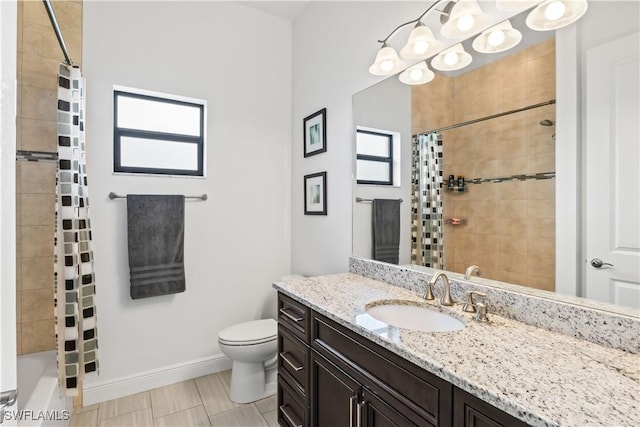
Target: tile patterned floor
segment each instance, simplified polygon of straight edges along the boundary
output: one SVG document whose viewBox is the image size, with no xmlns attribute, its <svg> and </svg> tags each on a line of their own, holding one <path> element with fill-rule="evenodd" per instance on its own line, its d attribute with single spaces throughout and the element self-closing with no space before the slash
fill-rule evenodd
<svg viewBox="0 0 640 427">
<path fill-rule="evenodd" d="M 128 396 L 81 408 L 76 408 L 70 422 L 70 427 L 134 427 L 173 426 L 188 427 L 192 426 L 259 427 L 277 427 L 276 396 L 248 404 L 237 404 L 228 399 L 231 370 L 218 373 Z"/>
</svg>

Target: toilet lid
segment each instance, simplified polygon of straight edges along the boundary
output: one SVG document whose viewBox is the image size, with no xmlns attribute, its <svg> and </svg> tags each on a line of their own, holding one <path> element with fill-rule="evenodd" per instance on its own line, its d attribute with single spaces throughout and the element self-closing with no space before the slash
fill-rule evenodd
<svg viewBox="0 0 640 427">
<path fill-rule="evenodd" d="M 226 343 L 232 343 L 239 345 L 257 344 L 273 340 L 277 338 L 277 322 L 273 319 L 264 319 L 260 320 L 246 322 L 229 327 L 224 329 L 219 332 L 219 341 Z"/>
</svg>

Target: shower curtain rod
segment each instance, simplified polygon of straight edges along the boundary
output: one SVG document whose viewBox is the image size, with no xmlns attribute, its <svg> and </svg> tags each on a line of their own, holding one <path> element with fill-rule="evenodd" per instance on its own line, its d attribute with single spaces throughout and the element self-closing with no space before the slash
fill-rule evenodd
<svg viewBox="0 0 640 427">
<path fill-rule="evenodd" d="M 525 111 L 543 106 L 555 104 L 557 100 L 553 99 L 552 100 L 532 105 L 525 107 L 504 112 L 468 121 L 456 124 L 441 128 L 431 130 L 421 133 L 413 135 L 414 138 L 419 136 L 426 135 L 433 133 L 445 131 L 472 124 L 508 115 L 516 113 Z"/>
<path fill-rule="evenodd" d="M 55 13 L 51 4 L 49 0 L 43 0 L 43 2 L 55 33 L 59 43 L 64 55 L 66 64 L 73 67 L 73 62 L 70 57 L 65 43 L 60 29 L 57 21 Z"/>
</svg>

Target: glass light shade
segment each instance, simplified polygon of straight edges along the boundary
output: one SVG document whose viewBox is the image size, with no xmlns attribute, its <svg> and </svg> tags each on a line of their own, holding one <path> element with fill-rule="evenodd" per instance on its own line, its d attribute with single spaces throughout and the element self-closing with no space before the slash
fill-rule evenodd
<svg viewBox="0 0 640 427">
<path fill-rule="evenodd" d="M 586 0 L 545 0 L 530 12 L 526 19 L 526 23 L 529 28 L 538 31 L 549 31 L 568 26 L 582 17 L 588 8 L 588 4 Z"/>
<path fill-rule="evenodd" d="M 420 22 L 418 22 L 410 34 L 406 45 L 401 49 L 400 54 L 403 58 L 410 59 L 419 59 L 431 56 L 442 49 L 442 44 L 440 41 L 436 40 L 431 30 L 426 26 Z"/>
<path fill-rule="evenodd" d="M 514 11 L 521 10 L 531 7 L 541 2 L 541 0 L 496 0 L 496 8 L 500 10 L 510 11 Z"/>
<path fill-rule="evenodd" d="M 485 28 L 490 24 L 490 16 L 482 11 L 476 0 L 459 0 L 452 8 L 448 19 L 441 29 L 441 34 L 446 37 L 452 39 L 464 37 L 478 32 L 480 29 Z"/>
<path fill-rule="evenodd" d="M 369 71 L 371 74 L 381 76 L 388 76 L 396 73 L 405 68 L 405 63 L 398 56 L 397 52 L 391 47 L 390 47 L 385 42 L 377 54 L 374 63 L 370 66 Z"/>
<path fill-rule="evenodd" d="M 472 62 L 472 58 L 470 54 L 465 51 L 463 45 L 459 43 L 437 55 L 431 62 L 431 66 L 436 69 L 442 71 L 452 71 L 464 68 Z"/>
<path fill-rule="evenodd" d="M 399 79 L 402 83 L 410 85 L 418 85 L 427 83 L 431 81 L 435 78 L 435 73 L 429 69 L 425 61 L 421 61 L 421 62 L 409 68 L 404 71 L 399 75 Z"/>
<path fill-rule="evenodd" d="M 484 53 L 496 53 L 508 50 L 519 44 L 522 39 L 522 34 L 517 30 L 513 28 L 509 20 L 507 20 L 485 31 L 474 39 L 472 46 L 477 52 Z"/>
</svg>

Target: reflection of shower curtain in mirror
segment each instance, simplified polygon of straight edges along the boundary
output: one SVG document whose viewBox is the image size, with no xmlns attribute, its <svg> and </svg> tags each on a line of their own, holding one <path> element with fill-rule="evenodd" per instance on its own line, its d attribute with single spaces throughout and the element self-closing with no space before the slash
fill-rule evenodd
<svg viewBox="0 0 640 427">
<path fill-rule="evenodd" d="M 413 264 L 421 265 L 439 269 L 444 268 L 444 254 L 442 204 L 442 197 L 441 193 L 443 180 L 442 171 L 443 153 L 441 136 L 435 132 L 425 135 L 420 135 L 413 139 L 412 168 L 412 241 L 411 260 Z"/>
</svg>

